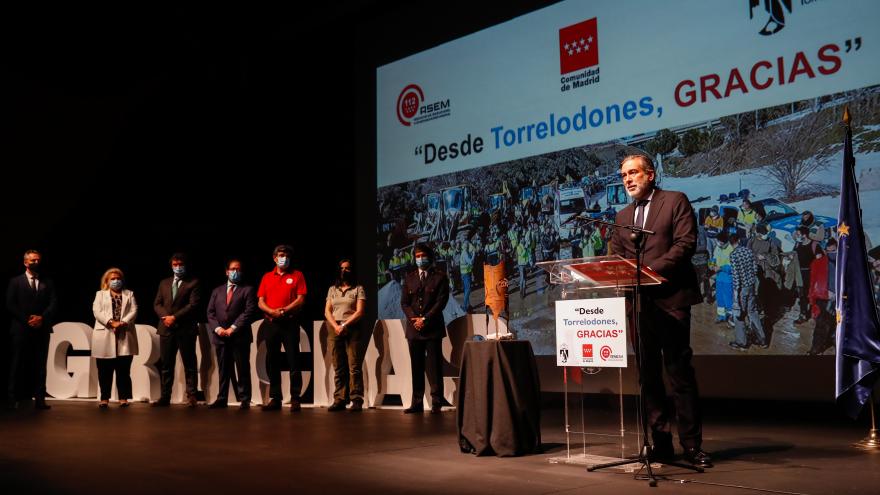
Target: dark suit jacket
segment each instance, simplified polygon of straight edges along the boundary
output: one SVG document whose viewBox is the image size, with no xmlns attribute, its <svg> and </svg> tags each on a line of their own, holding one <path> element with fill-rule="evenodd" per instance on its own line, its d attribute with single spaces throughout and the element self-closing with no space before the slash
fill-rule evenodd
<svg viewBox="0 0 880 495">
<path fill-rule="evenodd" d="M 643 253 L 643 264 L 657 272 L 668 280 L 663 285 L 647 287 L 644 292 L 665 312 L 689 307 L 702 301 L 697 278 L 691 259 L 695 251 L 697 232 L 696 217 L 689 201 L 685 195 L 679 192 L 656 189 L 649 207 L 644 229 L 656 232 L 656 235 L 647 236 Z M 628 259 L 635 259 L 635 251 L 633 243 L 629 238 L 629 231 L 622 229 L 615 229 L 611 241 L 612 253 Z M 634 225 L 635 205 L 631 203 L 617 214 L 616 223 L 623 225 Z"/>
<path fill-rule="evenodd" d="M 407 318 L 405 329 L 407 339 L 419 339 L 423 340 L 436 339 L 441 339 L 446 336 L 446 331 L 443 311 L 449 299 L 449 280 L 445 272 L 436 269 L 432 267 L 428 271 L 424 285 L 420 280 L 418 270 L 414 270 L 406 275 L 402 289 L 401 306 Z M 425 317 L 425 325 L 420 332 L 416 330 L 410 319 L 415 317 Z"/>
<path fill-rule="evenodd" d="M 257 308 L 255 292 L 253 286 L 241 285 L 237 286 L 228 306 L 226 302 L 227 284 L 225 283 L 213 290 L 207 307 L 208 332 L 212 341 L 216 345 L 232 340 L 243 343 L 253 341 L 251 326 Z M 237 326 L 230 337 L 219 337 L 214 330 L 219 327 L 228 328 L 233 325 Z"/>
<path fill-rule="evenodd" d="M 57 306 L 57 298 L 54 285 L 50 279 L 43 277 L 38 278 L 39 282 L 37 293 L 32 290 L 26 274 L 24 273 L 9 280 L 6 296 L 6 306 L 12 317 L 10 332 L 24 332 L 33 329 L 27 324 L 29 316 L 34 315 L 42 316 L 43 320 L 42 330 L 51 333 Z"/>
<path fill-rule="evenodd" d="M 176 298 L 172 300 L 171 287 L 173 276 L 160 282 L 154 304 L 154 309 L 159 319 L 157 334 L 162 335 L 169 335 L 175 331 L 181 330 L 196 333 L 198 320 L 197 310 L 201 299 L 201 289 L 198 279 L 192 278 L 183 278 Z M 175 316 L 176 322 L 172 328 L 167 328 L 162 322 L 161 318 L 168 315 Z"/>
</svg>

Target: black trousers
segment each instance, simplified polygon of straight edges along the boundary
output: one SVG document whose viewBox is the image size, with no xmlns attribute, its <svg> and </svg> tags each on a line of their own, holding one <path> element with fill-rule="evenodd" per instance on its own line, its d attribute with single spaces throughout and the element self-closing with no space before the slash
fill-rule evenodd
<svg viewBox="0 0 880 495">
<path fill-rule="evenodd" d="M 363 402 L 364 390 L 362 367 L 365 349 L 361 342 L 360 322 L 345 327 L 344 333 L 338 336 L 332 329 L 328 329 L 328 342 L 332 356 L 335 373 L 334 379 L 335 383 L 334 401 L 339 402 L 349 402 L 347 401 Z"/>
<path fill-rule="evenodd" d="M 443 363 L 442 350 L 442 338 L 425 340 L 417 339 L 408 339 L 408 343 L 411 365 L 413 394 L 411 406 L 421 407 L 423 403 L 425 390 L 425 379 L 426 371 L 430 387 L 433 406 L 442 406 L 444 402 L 444 391 L 442 367 Z"/>
<path fill-rule="evenodd" d="M 173 386 L 177 354 L 179 350 L 184 367 L 187 397 L 194 397 L 197 391 L 198 381 L 198 376 L 196 352 L 196 343 L 197 333 L 195 329 L 176 328 L 168 335 L 160 335 L 160 355 L 162 363 L 161 372 L 161 398 L 170 399 Z"/>
<path fill-rule="evenodd" d="M 113 377 L 115 371 L 118 396 L 118 400 L 127 400 L 132 398 L 132 385 L 130 372 L 133 356 L 119 356 L 115 358 L 96 358 L 100 391 L 100 400 L 109 400 L 111 396 Z"/>
<path fill-rule="evenodd" d="M 300 331 L 299 326 L 294 320 L 279 320 L 271 321 L 265 320 L 263 326 L 265 334 L 267 353 L 267 372 L 269 376 L 270 386 L 269 394 L 271 399 L 282 400 L 281 379 L 281 373 L 284 359 L 281 350 L 283 344 L 287 363 L 290 371 L 290 393 L 292 402 L 299 402 L 302 385 L 302 376 L 300 370 Z"/>
<path fill-rule="evenodd" d="M 805 319 L 809 319 L 812 317 L 809 302 L 809 291 L 811 280 L 811 272 L 809 268 L 805 268 L 801 267 L 801 272 L 803 283 L 798 292 L 800 316 Z"/>
<path fill-rule="evenodd" d="M 228 398 L 229 384 L 234 381 L 236 399 L 242 402 L 249 402 L 252 397 L 250 355 L 250 342 L 242 339 L 220 339 L 223 340 L 215 345 L 219 374 L 219 386 L 217 400 L 225 402 Z M 237 371 L 236 376 L 233 371 Z"/>
<path fill-rule="evenodd" d="M 664 368 L 671 387 L 680 442 L 684 448 L 700 448 L 702 440 L 702 420 L 697 383 L 692 362 L 693 352 L 690 346 L 690 308 L 681 309 L 672 314 L 660 309 L 647 297 L 643 297 L 640 326 L 644 355 L 639 356 L 638 342 L 633 339 L 633 346 L 641 363 L 641 381 L 643 385 L 643 397 L 648 421 L 655 443 L 671 442 L 671 422 L 673 414 L 669 407 L 663 377 Z"/>
<path fill-rule="evenodd" d="M 33 329 L 29 327 L 25 329 L 16 329 L 11 332 L 12 353 L 11 357 L 8 388 L 8 398 L 13 401 L 34 398 L 39 401 L 46 398 L 46 376 L 48 352 L 50 333 L 44 329 Z"/>
</svg>

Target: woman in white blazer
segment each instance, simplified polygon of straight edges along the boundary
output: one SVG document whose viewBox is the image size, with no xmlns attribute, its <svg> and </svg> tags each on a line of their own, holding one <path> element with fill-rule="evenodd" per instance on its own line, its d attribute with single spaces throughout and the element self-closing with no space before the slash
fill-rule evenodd
<svg viewBox="0 0 880 495">
<path fill-rule="evenodd" d="M 96 320 L 92 337 L 92 356 L 96 358 L 99 377 L 100 397 L 99 408 L 108 408 L 114 372 L 116 373 L 116 383 L 120 407 L 128 407 L 132 394 L 130 371 L 133 356 L 138 354 L 138 344 L 135 329 L 135 321 L 137 313 L 137 305 L 133 292 L 124 288 L 124 274 L 119 268 L 110 268 L 103 275 L 101 281 L 101 290 L 97 292 L 93 305 L 93 312 Z"/>
</svg>

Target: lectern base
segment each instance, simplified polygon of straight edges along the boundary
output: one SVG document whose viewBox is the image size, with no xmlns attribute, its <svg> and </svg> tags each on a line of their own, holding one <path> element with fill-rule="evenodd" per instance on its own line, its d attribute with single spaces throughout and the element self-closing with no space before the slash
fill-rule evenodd
<svg viewBox="0 0 880 495">
<path fill-rule="evenodd" d="M 591 467 L 597 465 L 616 462 L 623 460 L 621 458 L 584 454 L 579 455 L 552 457 L 547 460 L 552 464 L 564 464 Z M 619 469 L 625 472 L 634 472 L 642 468 L 643 464 L 635 460 L 631 463 L 613 467 Z M 659 469 L 663 465 L 659 463 L 651 463 L 652 468 Z"/>
</svg>

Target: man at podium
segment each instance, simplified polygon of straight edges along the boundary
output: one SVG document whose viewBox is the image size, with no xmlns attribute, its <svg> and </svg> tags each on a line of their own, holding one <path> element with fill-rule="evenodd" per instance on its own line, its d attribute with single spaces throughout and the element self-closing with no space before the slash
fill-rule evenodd
<svg viewBox="0 0 880 495">
<path fill-rule="evenodd" d="M 691 259 L 695 251 L 697 232 L 696 218 L 688 198 L 680 192 L 660 190 L 655 183 L 655 168 L 652 159 L 645 155 L 629 155 L 621 161 L 620 173 L 628 194 L 634 201 L 617 213 L 616 224 L 635 225 L 655 233 L 644 238 L 643 264 L 669 280 L 661 285 L 644 287 L 642 291 L 639 324 L 644 354 L 641 358 L 641 376 L 646 414 L 654 442 L 653 459 L 670 460 L 674 455 L 670 421 L 672 416 L 667 407 L 666 394 L 662 375 L 664 366 L 672 388 L 680 443 L 684 449 L 684 458 L 696 466 L 712 467 L 711 458 L 702 449 L 702 424 L 697 383 L 691 360 L 693 353 L 690 344 L 691 306 L 702 301 L 697 278 Z M 617 228 L 610 242 L 612 253 L 631 260 L 637 255 L 628 230 Z M 638 342 L 633 339 L 633 345 L 638 353 Z"/>
</svg>

